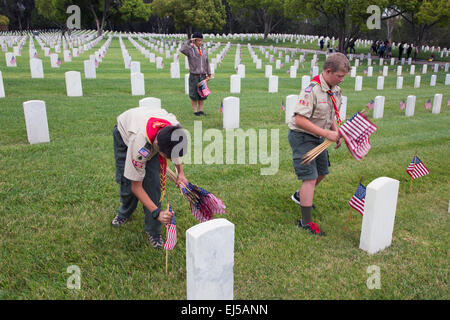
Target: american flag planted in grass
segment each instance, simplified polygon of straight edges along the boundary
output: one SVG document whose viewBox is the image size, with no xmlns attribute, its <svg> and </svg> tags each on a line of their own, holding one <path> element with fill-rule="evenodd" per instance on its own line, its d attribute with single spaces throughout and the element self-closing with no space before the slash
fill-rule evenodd
<svg viewBox="0 0 450 320">
<path fill-rule="evenodd" d="M 213 194 L 204 189 L 197 186 L 189 182 L 187 184 L 181 186 L 181 190 L 184 197 L 188 200 L 190 205 L 191 211 L 194 216 L 199 222 L 203 222 L 211 220 L 215 214 L 221 214 L 225 213 L 226 206 L 224 205 L 223 201 L 218 198 Z M 177 177 L 175 173 L 168 168 L 167 167 L 167 172 L 171 180 L 175 182 Z"/>
</svg>

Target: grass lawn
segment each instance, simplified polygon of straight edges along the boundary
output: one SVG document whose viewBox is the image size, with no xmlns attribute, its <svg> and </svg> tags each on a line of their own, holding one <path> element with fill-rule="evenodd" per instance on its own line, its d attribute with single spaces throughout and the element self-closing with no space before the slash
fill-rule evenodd
<svg viewBox="0 0 450 320">
<path fill-rule="evenodd" d="M 240 107 L 240 127 L 245 130 L 279 129 L 279 167 L 276 175 L 262 176 L 260 171 L 264 164 L 230 164 L 185 164 L 185 172 L 190 181 L 212 192 L 226 203 L 228 214 L 221 216 L 235 224 L 234 299 L 449 299 L 449 199 L 450 119 L 447 101 L 450 97 L 450 87 L 444 85 L 445 72 L 438 73 L 436 87 L 430 87 L 431 68 L 422 77 L 421 88 L 413 89 L 414 77 L 404 70 L 403 90 L 396 90 L 396 76 L 391 65 L 382 92 L 375 89 L 380 66 L 374 64 L 374 77 L 363 79 L 363 92 L 354 92 L 354 78 L 347 77 L 341 87 L 348 98 L 347 117 L 364 108 L 377 94 L 386 96 L 384 118 L 373 120 L 379 130 L 371 137 L 372 149 L 361 162 L 354 161 L 345 146 L 337 150 L 330 146 L 331 173 L 316 190 L 313 218 L 328 235 L 319 239 L 296 227 L 301 212 L 289 196 L 301 186 L 293 172 L 287 125 L 280 118 L 280 103 L 289 94 L 299 94 L 302 75 L 308 75 L 312 54 L 307 54 L 305 69 L 300 65 L 296 79 L 288 78 L 289 63 L 277 71 L 273 62 L 273 73 L 279 76 L 279 92 L 268 94 L 268 81 L 264 76 L 264 67 L 257 71 L 246 47 L 242 45 L 242 60 L 246 67 L 246 75 L 241 84 Z M 28 40 L 17 60 L 18 68 L 6 68 L 4 54 L 0 52 L 0 64 L 6 95 L 0 102 L 0 299 L 186 299 L 186 274 L 185 231 L 198 223 L 172 183 L 168 183 L 168 192 L 177 217 L 178 243 L 169 256 L 169 273 L 165 275 L 165 252 L 152 249 L 143 231 L 144 218 L 141 204 L 129 223 L 119 228 L 111 228 L 111 222 L 119 206 L 118 187 L 115 181 L 112 130 L 118 114 L 137 105 L 141 97 L 131 95 L 129 70 L 124 69 L 118 38 L 114 38 L 107 54 L 97 69 L 97 79 L 84 79 L 83 62 L 106 41 L 101 41 L 95 48 L 54 70 L 36 41 L 35 45 L 44 66 L 45 79 L 31 79 L 29 68 Z M 176 115 L 186 129 L 193 133 L 194 121 L 202 121 L 203 130 L 215 128 L 222 131 L 219 110 L 221 100 L 229 95 L 230 75 L 234 73 L 235 45 L 231 48 L 209 85 L 212 93 L 205 103 L 206 116 L 199 119 L 193 115 L 189 98 L 184 93 L 184 57 L 180 55 L 181 79 L 170 79 L 170 60 L 165 59 L 164 70 L 158 70 L 125 37 L 123 41 L 134 61 L 140 61 L 145 78 L 146 96 L 161 98 L 163 108 Z M 400 180 L 400 185 L 392 246 L 372 256 L 359 249 L 362 216 L 354 213 L 347 230 L 343 230 L 351 207 L 347 205 L 362 175 L 366 185 L 381 175 Z M 51 143 L 28 145 L 22 103 L 29 100 L 45 100 Z M 410 180 L 405 170 L 416 151 L 432 174 L 414 181 L 413 192 L 409 191 Z M 64 72 L 72 70 L 82 72 L 83 97 L 66 97 Z M 81 290 L 67 289 L 67 267 L 77 265 L 81 271 Z M 372 290 L 367 287 L 368 267 L 373 265 L 380 267 L 381 288 Z M 417 96 L 415 115 L 407 119 L 398 104 L 409 95 Z M 437 93 L 443 93 L 441 114 L 433 114 L 423 105 Z M 367 66 L 365 60 L 358 69 L 359 76 Z M 256 46 L 255 53 L 264 58 Z M 419 64 L 415 75 L 421 75 Z M 320 55 L 320 68 L 325 59 Z"/>
</svg>

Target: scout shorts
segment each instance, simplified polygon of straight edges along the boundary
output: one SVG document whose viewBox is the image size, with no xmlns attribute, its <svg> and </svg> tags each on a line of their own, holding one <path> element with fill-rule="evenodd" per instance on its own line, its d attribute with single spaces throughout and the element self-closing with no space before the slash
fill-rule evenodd
<svg viewBox="0 0 450 320">
<path fill-rule="evenodd" d="M 323 152 L 316 158 L 307 165 L 302 165 L 302 156 L 320 144 L 325 140 L 323 138 L 319 138 L 305 133 L 289 130 L 288 138 L 293 154 L 293 166 L 296 174 L 299 180 L 315 180 L 321 175 L 325 175 L 329 173 L 328 169 L 329 165 L 328 151 L 326 150 Z"/>
<path fill-rule="evenodd" d="M 205 100 L 208 98 L 206 97 L 200 97 L 198 93 L 197 88 L 198 83 L 206 78 L 206 75 L 199 75 L 190 73 L 189 78 L 189 96 L 191 100 L 197 101 L 201 100 Z"/>
</svg>

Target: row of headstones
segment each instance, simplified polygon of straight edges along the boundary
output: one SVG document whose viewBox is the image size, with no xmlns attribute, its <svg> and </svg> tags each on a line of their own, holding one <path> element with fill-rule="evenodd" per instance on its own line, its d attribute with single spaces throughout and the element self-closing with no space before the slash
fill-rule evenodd
<svg viewBox="0 0 450 320">
<path fill-rule="evenodd" d="M 362 91 L 363 76 L 356 76 L 355 81 L 355 91 Z M 377 90 L 383 90 L 384 88 L 384 76 L 378 76 L 377 81 Z M 397 79 L 396 85 L 396 89 L 402 89 L 403 87 L 403 76 L 398 76 Z M 415 76 L 414 83 L 414 88 L 420 88 L 421 80 L 421 76 Z M 432 75 L 430 81 L 430 86 L 436 86 L 437 79 L 437 75 Z M 446 74 L 444 85 L 450 85 L 450 74 Z"/>
</svg>

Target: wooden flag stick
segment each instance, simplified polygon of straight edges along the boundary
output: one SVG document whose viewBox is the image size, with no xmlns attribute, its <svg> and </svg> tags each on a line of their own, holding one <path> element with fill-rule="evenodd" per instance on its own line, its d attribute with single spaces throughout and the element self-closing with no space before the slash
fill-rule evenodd
<svg viewBox="0 0 450 320">
<path fill-rule="evenodd" d="M 170 250 L 165 250 L 166 252 L 166 258 L 165 263 L 166 261 L 165 267 L 165 271 L 167 275 L 168 269 L 168 251 Z M 168 202 L 167 206 L 167 210 L 169 210 L 170 201 L 169 199 L 169 195 L 167 195 Z M 166 241 L 167 239 L 168 230 L 166 227 Z"/>
<path fill-rule="evenodd" d="M 345 231 L 347 231 L 348 226 L 351 216 L 352 216 L 353 208 L 351 208 L 347 221 L 345 228 Z"/>
<path fill-rule="evenodd" d="M 417 156 L 418 151 L 416 150 L 413 160 L 413 173 L 415 169 L 415 164 Z M 409 190 L 411 194 L 412 190 L 413 180 L 414 180 L 412 176 L 411 175 L 410 186 L 410 190 Z"/>
</svg>

